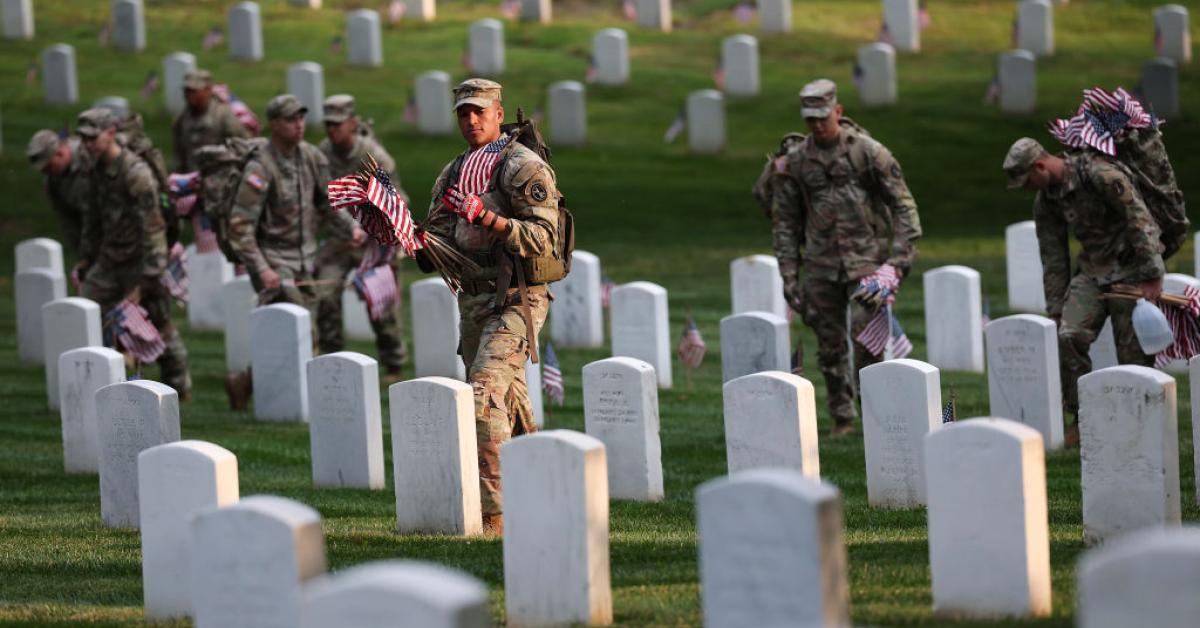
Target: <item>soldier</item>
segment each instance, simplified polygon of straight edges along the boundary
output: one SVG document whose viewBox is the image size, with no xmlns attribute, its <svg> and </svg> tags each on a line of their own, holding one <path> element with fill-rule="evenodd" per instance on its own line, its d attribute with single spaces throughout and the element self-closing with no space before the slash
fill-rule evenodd
<svg viewBox="0 0 1200 628">
<path fill-rule="evenodd" d="M 107 109 L 91 109 L 79 114 L 78 131 L 84 145 L 96 161 L 92 174 L 93 203 L 85 215 L 77 273 L 83 278 L 82 295 L 100 304 L 105 315 L 123 300 L 134 294 L 165 342 L 166 348 L 158 359 L 162 382 L 176 389 L 182 401 L 189 399 L 191 384 L 186 348 L 170 317 L 170 296 L 162 281 L 168 258 L 165 221 L 160 210 L 158 185 L 149 165 L 140 157 L 117 141 L 117 121 Z"/>
<path fill-rule="evenodd" d="M 27 149 L 27 155 L 33 168 L 45 176 L 45 189 L 53 209 L 57 215 L 65 242 L 71 252 L 79 253 L 85 212 L 91 200 L 91 173 L 93 160 L 77 136 L 61 138 L 54 131 L 43 129 L 33 135 Z"/>
<path fill-rule="evenodd" d="M 1089 150 L 1051 156 L 1035 139 L 1021 138 L 1011 146 L 1003 164 L 1010 189 L 1021 188 L 1037 192 L 1033 210 L 1044 276 L 1044 286 L 1048 315 L 1057 322 L 1064 403 L 1069 414 L 1078 415 L 1077 378 L 1092 371 L 1089 349 L 1101 331 L 1106 318 L 1111 318 L 1119 363 L 1153 366 L 1154 357 L 1145 355 L 1137 341 L 1132 324 L 1133 301 L 1100 298 L 1114 284 L 1135 284 L 1147 300 L 1155 300 L 1162 293 L 1164 269 L 1159 227 L 1141 197 L 1128 169 L 1114 158 Z M 1073 231 L 1080 244 L 1076 274 L 1072 275 L 1068 233 Z M 1066 446 L 1077 446 L 1079 436 L 1077 420 L 1065 434 Z"/>
<path fill-rule="evenodd" d="M 778 259 L 787 300 L 818 336 L 818 364 L 825 378 L 830 412 L 835 420 L 834 436 L 853 432 L 856 413 L 854 402 L 857 369 L 879 360 L 858 342 L 854 343 L 855 366 L 850 363 L 847 334 L 855 338 L 878 311 L 881 303 L 865 298 L 865 288 L 873 283 L 895 285 L 907 274 L 917 254 L 916 243 L 921 234 L 916 204 L 890 151 L 844 116 L 837 98 L 835 83 L 823 78 L 806 85 L 800 93 L 802 114 L 811 133 L 803 141 L 790 145 L 785 159 L 777 160 L 777 180 L 773 182 L 772 209 L 775 254 Z M 803 285 L 799 278 L 802 266 L 805 270 Z"/>
<path fill-rule="evenodd" d="M 188 105 L 173 122 L 172 128 L 176 165 L 175 172 L 190 172 L 198 168 L 193 154 L 202 146 L 221 144 L 231 137 L 250 137 L 249 133 L 227 105 L 213 98 L 213 89 L 210 72 L 194 68 L 184 75 L 184 95 Z"/>
<path fill-rule="evenodd" d="M 485 530 L 499 534 L 503 531 L 499 447 L 513 436 L 536 431 L 524 373 L 532 342 L 546 319 L 550 296 L 547 284 L 523 285 L 525 261 L 552 253 L 557 245 L 558 195 L 554 171 L 538 154 L 501 132 L 504 113 L 501 84 L 482 79 L 467 79 L 454 89 L 458 126 L 469 148 L 445 166 L 434 185 L 427 230 L 452 242 L 456 248 L 483 268 L 476 276 L 463 277 L 463 292 L 459 296 L 461 353 L 474 394 L 482 505 Z M 417 262 L 426 273 L 433 269 L 425 251 L 418 251 Z"/>
<path fill-rule="evenodd" d="M 328 97 L 324 104 L 324 120 L 327 136 L 318 146 L 330 163 L 330 175 L 336 179 L 361 170 L 363 158 L 370 154 L 388 174 L 392 183 L 407 203 L 408 198 L 400 186 L 393 159 L 360 121 L 354 111 L 354 98 L 348 94 Z M 355 246 L 334 230 L 324 242 L 318 254 L 316 263 L 318 284 L 318 329 L 320 351 L 324 353 L 341 351 L 344 347 L 342 308 L 342 280 L 363 261 L 364 247 Z M 402 366 L 407 362 L 407 352 L 402 335 L 400 307 L 398 302 L 379 320 L 371 320 L 380 361 L 386 369 L 387 379 L 393 381 L 398 379 Z M 399 258 L 394 255 L 389 264 L 396 278 L 397 295 L 402 293 Z"/>
</svg>

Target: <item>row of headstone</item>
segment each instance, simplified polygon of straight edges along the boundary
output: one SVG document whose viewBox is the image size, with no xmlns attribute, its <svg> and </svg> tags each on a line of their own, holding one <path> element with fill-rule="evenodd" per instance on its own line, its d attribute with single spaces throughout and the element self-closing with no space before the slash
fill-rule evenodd
<svg viewBox="0 0 1200 628">
<path fill-rule="evenodd" d="M 18 354 L 19 359 L 23 364 L 40 365 L 45 363 L 44 337 L 42 322 L 42 306 L 52 301 L 66 297 L 66 284 L 61 243 L 48 238 L 33 238 L 18 243 L 14 249 L 15 261 L 15 294 Z"/>
<path fill-rule="evenodd" d="M 671 0 L 636 0 L 637 23 L 641 27 L 666 32 L 671 32 L 673 20 Z"/>
<path fill-rule="evenodd" d="M 1022 0 L 1018 6 L 1016 29 L 1016 48 L 1031 52 L 1038 57 L 1053 55 L 1054 50 L 1054 35 L 1053 6 L 1049 0 Z"/>
<path fill-rule="evenodd" d="M 1033 314 L 1017 314 L 989 322 L 986 327 L 987 369 L 990 415 L 1016 421 L 1038 431 L 1047 450 L 1058 449 L 1063 445 L 1063 417 L 1057 327 L 1053 320 Z"/>
<path fill-rule="evenodd" d="M 686 120 L 689 148 L 694 153 L 708 154 L 721 152 L 726 147 L 726 125 L 723 93 L 714 89 L 702 89 L 690 94 L 686 102 Z"/>
<path fill-rule="evenodd" d="M 1001 111 L 1008 113 L 1032 113 L 1036 106 L 1037 87 L 1036 66 L 1036 55 L 1028 50 L 1017 49 L 1003 53 L 999 56 L 997 73 L 998 89 L 998 100 Z"/>
<path fill-rule="evenodd" d="M 144 17 L 144 8 L 142 0 L 113 0 L 111 7 L 112 11 L 112 20 L 111 41 L 117 50 L 136 52 L 144 49 L 146 45 L 146 33 Z"/>
<path fill-rule="evenodd" d="M 229 53 L 232 59 L 242 61 L 261 61 L 264 55 L 261 12 L 257 2 L 245 1 L 237 4 L 230 8 L 228 15 Z"/>
<path fill-rule="evenodd" d="M 750 35 L 740 34 L 723 39 L 721 50 L 721 70 L 724 76 L 723 92 L 736 96 L 757 96 L 760 92 L 759 52 L 757 39 Z"/>
<path fill-rule="evenodd" d="M 102 345 L 100 306 L 91 300 L 79 297 L 67 297 L 45 303 L 41 309 L 41 323 L 43 334 L 43 351 L 45 359 L 45 375 L 47 403 L 50 410 L 58 410 L 60 406 L 59 387 L 59 360 L 61 355 L 69 350 L 85 347 L 97 347 Z"/>
<path fill-rule="evenodd" d="M 915 52 L 920 50 L 920 25 L 918 0 L 883 0 L 883 29 L 886 35 L 886 39 L 897 51 Z"/>
</svg>

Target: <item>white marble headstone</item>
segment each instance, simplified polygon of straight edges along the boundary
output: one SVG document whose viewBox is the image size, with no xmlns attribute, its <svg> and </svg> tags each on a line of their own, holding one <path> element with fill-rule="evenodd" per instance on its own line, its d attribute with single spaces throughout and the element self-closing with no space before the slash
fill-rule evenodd
<svg viewBox="0 0 1200 628">
<path fill-rule="evenodd" d="M 228 19 L 229 41 L 229 51 L 232 59 L 245 61 L 260 61 L 263 57 L 263 44 L 260 7 L 256 2 L 244 1 L 235 5 L 229 10 Z"/>
<path fill-rule="evenodd" d="M 309 421 L 309 404 L 306 379 L 306 365 L 312 356 L 311 324 L 309 310 L 287 302 L 258 307 L 251 313 L 251 360 L 254 400 L 254 415 L 258 420 L 305 422 Z"/>
<path fill-rule="evenodd" d="M 367 305 L 353 284 L 353 279 L 358 269 L 352 269 L 347 273 L 346 280 L 347 284 L 340 293 L 343 323 L 343 330 L 345 337 L 354 340 L 374 340 L 375 336 L 368 310 Z"/>
<path fill-rule="evenodd" d="M 323 122 L 324 81 L 323 69 L 320 64 L 309 61 L 289 65 L 287 73 L 287 92 L 297 97 L 307 110 L 306 119 L 306 125 L 319 125 Z"/>
<path fill-rule="evenodd" d="M 920 27 L 918 15 L 918 0 L 883 0 L 883 20 L 890 42 L 896 50 L 912 52 L 920 51 Z"/>
<path fill-rule="evenodd" d="M 437 533 L 459 535 L 474 535 L 482 533 L 482 527 L 474 397 L 471 386 L 461 381 L 440 377 L 425 377 L 393 384 L 389 389 L 392 446 L 397 518 L 397 530 L 402 533 Z M 506 473 L 505 482 L 511 481 Z"/>
<path fill-rule="evenodd" d="M 720 322 L 720 333 L 722 377 L 724 383 L 746 375 L 767 371 L 777 371 L 790 372 L 790 343 L 788 323 L 786 319 L 767 312 L 753 311 L 724 317 Z"/>
<path fill-rule="evenodd" d="M 1170 58 L 1178 64 L 1185 64 L 1191 62 L 1191 43 L 1188 8 L 1178 4 L 1169 4 L 1154 9 L 1153 18 L 1158 46 L 1157 54 L 1164 57 Z"/>
<path fill-rule="evenodd" d="M 1028 220 L 1009 225 L 1005 231 L 1005 241 L 1008 305 L 1010 310 L 1038 314 L 1046 314 L 1046 305 L 1043 278 L 1043 270 L 1034 221 Z"/>
<path fill-rule="evenodd" d="M 1181 519 L 1178 430 L 1175 378 L 1149 367 L 1126 365 L 1108 368 L 1082 376 L 1078 381 L 1083 522 L 1085 542 L 1105 541 L 1123 533 L 1146 527 L 1179 526 Z"/>
<path fill-rule="evenodd" d="M 186 106 L 184 91 L 184 76 L 187 72 L 196 68 L 196 58 L 189 52 L 175 52 L 165 57 L 163 61 L 163 93 L 167 111 L 173 116 L 177 115 L 183 111 Z M 189 262 L 191 258 L 191 252 L 189 252 Z"/>
<path fill-rule="evenodd" d="M 36 268 L 45 268 L 60 274 L 65 274 L 65 269 L 63 258 L 62 245 L 53 239 L 41 237 L 20 241 L 15 248 L 15 272 L 19 273 Z"/>
<path fill-rule="evenodd" d="M 432 22 L 436 17 L 436 0 L 404 0 L 405 12 L 404 14 L 406 18 L 413 19 L 425 22 Z"/>
<path fill-rule="evenodd" d="M 760 21 L 760 26 L 763 33 L 771 34 L 778 33 L 789 33 L 792 29 L 792 0 L 758 0 L 757 4 Z"/>
<path fill-rule="evenodd" d="M 70 44 L 60 43 L 47 47 L 42 54 L 42 81 L 45 100 L 47 104 L 54 106 L 70 105 L 78 102 L 78 86 L 74 48 Z"/>
<path fill-rule="evenodd" d="M 522 21 L 537 22 L 544 24 L 550 24 L 552 20 L 552 4 L 551 0 L 520 0 L 520 18 Z"/>
<path fill-rule="evenodd" d="M 1017 48 L 1029 51 L 1039 57 L 1052 55 L 1054 51 L 1054 33 L 1053 6 L 1049 0 L 1023 0 L 1018 4 L 1017 31 L 1018 35 Z"/>
<path fill-rule="evenodd" d="M 98 304 L 90 300 L 79 297 L 66 297 L 42 305 L 43 350 L 45 358 L 45 377 L 48 405 L 51 410 L 59 410 L 59 357 L 66 351 L 83 347 L 97 347 L 103 344 L 101 329 L 101 310 Z"/>
<path fill-rule="evenodd" d="M 869 106 L 879 106 L 895 104 L 898 98 L 896 61 L 896 52 L 893 46 L 882 41 L 862 46 L 858 50 L 857 62 L 862 74 L 859 84 L 860 97 L 863 104 Z"/>
<path fill-rule="evenodd" d="M 693 153 L 716 153 L 724 150 L 726 142 L 725 112 L 723 95 L 715 89 L 702 89 L 689 95 L 686 105 L 686 117 L 689 148 Z"/>
<path fill-rule="evenodd" d="M 435 277 L 413 282 L 410 286 L 410 300 L 412 311 L 413 358 L 416 377 L 446 377 L 465 381 L 466 373 L 462 359 L 457 353 L 460 338 L 458 305 L 454 296 L 441 278 Z"/>
<path fill-rule="evenodd" d="M 5 39 L 21 39 L 26 40 L 33 39 L 35 31 L 32 0 L 3 0 L 3 11 L 4 33 Z"/>
<path fill-rule="evenodd" d="M 1163 278 L 1163 291 L 1175 294 L 1183 294 L 1186 288 L 1194 288 L 1200 291 L 1200 280 L 1195 277 L 1180 273 L 1166 273 Z M 1165 365 L 1163 369 L 1167 372 L 1175 374 L 1183 374 L 1188 372 L 1187 360 L 1173 360 Z"/>
<path fill-rule="evenodd" d="M 567 146 L 576 147 L 584 145 L 587 139 L 587 122 L 585 89 L 582 83 L 570 80 L 557 82 L 550 85 L 547 92 L 550 137 L 555 146 Z"/>
<path fill-rule="evenodd" d="M 100 108 L 107 109 L 118 119 L 123 120 L 128 118 L 131 110 L 128 99 L 120 96 L 107 96 L 98 99 L 92 103 L 92 108 Z"/>
<path fill-rule="evenodd" d="M 191 586 L 196 628 L 295 628 L 302 623 L 303 585 L 326 570 L 325 546 L 319 514 L 309 506 L 289 499 L 267 495 L 255 495 L 228 506 L 201 511 L 191 524 L 193 560 Z"/>
<path fill-rule="evenodd" d="M 927 363 L 909 359 L 896 359 L 868 366 L 859 371 L 861 387 L 863 436 L 864 440 L 868 501 L 871 506 L 890 508 L 911 508 L 926 504 L 924 440 L 928 434 L 942 428 L 940 370 Z"/>
<path fill-rule="evenodd" d="M 166 385 L 150 380 L 138 380 L 113 384 L 100 388 L 95 395 L 100 457 L 99 469 L 101 518 L 106 527 L 137 527 L 139 523 L 138 455 L 143 449 L 180 440 L 179 400 L 177 393 Z"/>
<path fill-rule="evenodd" d="M 350 65 L 357 66 L 378 67 L 383 65 L 383 58 L 382 37 L 380 19 L 378 12 L 370 9 L 359 9 L 350 12 L 347 16 L 346 23 L 348 61 Z"/>
<path fill-rule="evenodd" d="M 745 376 L 725 383 L 723 387 L 724 422 L 728 471 L 732 473 L 752 468 L 775 467 L 794 469 L 813 479 L 820 477 L 816 413 L 813 385 L 803 377 L 783 372 L 764 372 Z"/>
<path fill-rule="evenodd" d="M 732 298 L 732 314 L 739 314 L 754 311 L 768 312 L 784 318 L 787 317 L 788 307 L 783 292 L 783 283 L 779 270 L 778 261 L 774 256 L 757 254 L 738 258 L 730 262 L 730 279 Z"/>
<path fill-rule="evenodd" d="M 237 459 L 229 450 L 208 442 L 188 439 L 144 449 L 138 456 L 137 466 L 140 508 L 141 550 L 145 616 L 149 621 L 191 616 L 192 519 L 202 510 L 230 505 L 239 500 L 239 485 Z"/>
<path fill-rule="evenodd" d="M 222 285 L 234 277 L 234 267 L 219 250 L 205 253 L 199 253 L 193 243 L 186 248 L 187 261 L 185 265 L 189 281 L 189 298 L 187 307 L 189 327 L 194 330 L 220 331 L 224 328 L 225 316 L 225 307 L 221 300 Z"/>
<path fill-rule="evenodd" d="M 1157 628 L 1193 628 L 1200 617 L 1200 564 L 1200 529 L 1191 527 L 1180 529 L 1151 529 L 1133 533 L 1084 554 L 1077 564 L 1077 602 L 1076 625 L 1080 628 L 1123 628 L 1131 626 L 1153 626 Z"/>
<path fill-rule="evenodd" d="M 146 34 L 144 20 L 144 8 L 141 0 L 112 0 L 112 42 L 115 49 L 126 51 L 142 51 L 146 45 Z"/>
<path fill-rule="evenodd" d="M 1200 442 L 1200 404 L 1194 401 L 1191 405 L 1194 469 L 1196 477 L 1195 488 L 1195 502 L 1200 505 L 1200 446 L 1195 445 Z M 1189 362 L 1189 400 L 1196 400 L 1200 402 L 1200 356 L 1192 358 Z"/>
<path fill-rule="evenodd" d="M 1157 57 L 1144 64 L 1142 68 L 1141 81 L 1144 99 L 1149 106 L 1157 116 L 1168 119 L 1177 117 L 1180 112 L 1179 79 L 1176 61 L 1166 57 Z"/>
<path fill-rule="evenodd" d="M 587 434 L 596 438 L 604 444 L 607 453 L 609 493 L 612 498 L 645 501 L 660 501 L 664 495 L 662 470 L 658 394 L 653 368 L 647 363 L 632 358 L 614 357 L 590 363 L 582 369 L 585 426 Z"/>
<path fill-rule="evenodd" d="M 488 590 L 484 584 L 466 573 L 437 564 L 417 561 L 386 560 L 357 565 L 331 575 L 315 578 L 305 585 L 303 619 L 303 628 L 374 628 L 399 625 L 426 628 L 490 628 L 491 624 Z"/>
<path fill-rule="evenodd" d="M 470 65 L 470 71 L 473 75 L 486 76 L 497 76 L 503 73 L 505 68 L 505 57 L 504 24 L 498 20 L 491 18 L 484 18 L 471 23 L 469 30 L 469 45 L 468 54 Z"/>
<path fill-rule="evenodd" d="M 35 268 L 30 270 L 18 272 L 15 281 L 16 291 L 17 327 L 16 332 L 19 358 L 23 364 L 36 365 L 45 364 L 45 354 L 42 315 L 42 306 L 55 300 L 66 298 L 65 278 L 61 271 L 56 271 L 46 268 Z"/>
<path fill-rule="evenodd" d="M 504 476 L 503 491 L 505 526 L 503 542 L 505 602 L 509 625 L 609 624 L 612 620 L 609 557 L 609 497 L 605 446 L 592 436 L 565 430 L 553 430 L 514 438 L 501 447 L 501 464 Z"/>
<path fill-rule="evenodd" d="M 652 29 L 669 33 L 672 29 L 672 0 L 636 0 L 637 22 L 640 27 Z"/>
<path fill-rule="evenodd" d="M 1032 113 L 1036 106 L 1037 85 L 1036 68 L 1036 57 L 1031 51 L 1017 49 L 1000 54 L 998 62 L 999 104 L 1002 111 L 1009 113 Z"/>
<path fill-rule="evenodd" d="M 313 358 L 307 364 L 307 384 L 309 404 L 309 427 L 313 484 L 318 487 L 383 489 L 385 484 L 378 364 L 373 358 L 353 352 L 338 352 Z"/>
<path fill-rule="evenodd" d="M 222 285 L 221 298 L 223 310 L 225 355 L 227 372 L 235 372 L 244 370 L 250 367 L 252 361 L 250 324 L 252 312 L 257 306 L 258 297 L 247 274 L 230 279 Z"/>
<path fill-rule="evenodd" d="M 725 79 L 724 91 L 730 95 L 741 96 L 754 96 L 760 93 L 760 77 L 758 43 L 755 37 L 744 34 L 740 34 L 723 39 L 721 50 L 721 61 Z"/>
<path fill-rule="evenodd" d="M 710 628 L 740 628 L 750 626 L 850 626 L 846 551 L 843 540 L 841 499 L 837 488 L 789 469 L 753 469 L 709 481 L 697 488 L 696 502 L 704 625 Z"/>
<path fill-rule="evenodd" d="M 638 281 L 618 286 L 613 289 L 611 297 L 611 342 L 613 355 L 636 358 L 650 364 L 655 370 L 660 388 L 672 388 L 671 338 L 668 326 L 668 302 L 666 289 L 650 282 Z"/>
<path fill-rule="evenodd" d="M 624 30 L 616 28 L 606 28 L 595 33 L 593 37 L 593 60 L 596 66 L 595 82 L 602 85 L 622 85 L 628 82 L 630 73 L 630 67 L 628 47 L 628 36 Z"/>
<path fill-rule="evenodd" d="M 1057 331 L 1055 322 L 1045 317 L 1029 314 L 1018 314 L 991 321 L 986 327 L 987 369 L 990 410 L 990 416 L 1010 419 L 1034 428 L 1040 433 L 1047 450 L 1059 449 L 1063 444 L 1063 413 Z"/>
<path fill-rule="evenodd" d="M 415 80 L 417 115 L 417 128 L 424 135 L 443 135 L 451 133 L 456 127 L 452 110 L 452 97 L 449 73 L 437 70 L 420 73 Z"/>
<path fill-rule="evenodd" d="M 929 434 L 925 441 L 929 550 L 934 615 L 940 617 L 1047 616 L 1051 611 L 1050 552 L 1044 450 L 1038 431 L 1007 419 L 980 418 L 961 421 Z"/>
<path fill-rule="evenodd" d="M 550 304 L 550 333 L 555 346 L 561 348 L 595 348 L 603 346 L 604 337 L 603 326 L 603 311 L 601 293 L 601 265 L 598 256 L 586 251 L 574 250 L 571 271 L 563 280 L 553 285 L 555 298 Z"/>
<path fill-rule="evenodd" d="M 975 270 L 964 266 L 952 265 L 929 270 L 923 276 L 928 362 L 941 369 L 983 373 L 984 363 L 980 274 Z"/>
<path fill-rule="evenodd" d="M 104 386 L 125 381 L 125 363 L 121 354 L 109 348 L 94 346 L 69 350 L 60 354 L 58 368 L 59 384 L 60 414 L 62 425 L 64 469 L 66 473 L 98 473 L 100 452 L 95 392 Z"/>
</svg>

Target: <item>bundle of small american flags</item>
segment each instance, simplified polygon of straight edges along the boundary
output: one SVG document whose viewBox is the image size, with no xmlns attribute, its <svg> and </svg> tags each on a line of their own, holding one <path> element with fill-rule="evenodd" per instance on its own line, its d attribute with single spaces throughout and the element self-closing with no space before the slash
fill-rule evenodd
<svg viewBox="0 0 1200 628">
<path fill-rule="evenodd" d="M 251 135 L 259 135 L 261 128 L 261 124 L 254 112 L 242 100 L 232 93 L 227 84 L 217 84 L 213 86 L 213 94 L 222 102 L 230 106 L 231 111 Z"/>
<path fill-rule="evenodd" d="M 168 291 L 181 305 L 188 302 L 190 282 L 186 270 L 187 255 L 182 243 L 176 242 L 171 248 L 166 269 L 161 278 L 162 283 Z"/>
<path fill-rule="evenodd" d="M 900 359 L 908 356 L 912 352 L 913 347 L 892 311 L 891 305 L 887 305 L 880 308 L 875 317 L 865 326 L 856 339 L 864 348 L 874 356 L 881 359 Z"/>
<path fill-rule="evenodd" d="M 1160 308 L 1163 312 L 1174 335 L 1174 342 L 1163 351 L 1157 354 L 1155 358 L 1155 365 L 1160 368 L 1175 360 L 1188 360 L 1200 353 L 1200 291 L 1193 287 L 1187 285 L 1182 294 L 1188 301 L 1186 306 L 1164 307 Z"/>
<path fill-rule="evenodd" d="M 392 183 L 387 172 L 369 156 L 364 172 L 349 175 L 330 181 L 327 187 L 331 209 L 335 211 L 345 209 L 357 220 L 364 230 L 380 244 L 387 246 L 400 246 L 406 254 L 412 256 L 419 247 L 414 236 L 414 223 L 409 208 Z"/>
<path fill-rule="evenodd" d="M 395 274 L 388 262 L 395 254 L 395 248 L 379 245 L 369 246 L 362 262 L 356 272 L 353 282 L 357 292 L 367 305 L 369 318 L 374 321 L 380 321 L 399 301 L 399 294 L 396 287 Z"/>
<path fill-rule="evenodd" d="M 148 319 L 147 311 L 138 304 L 127 298 L 105 315 L 104 327 L 114 340 L 114 344 L 130 354 L 141 363 L 153 363 L 165 351 L 166 345 L 158 331 Z"/>
<path fill-rule="evenodd" d="M 702 363 L 706 353 L 706 345 L 693 319 L 689 318 L 677 349 L 677 355 L 681 362 L 689 368 L 694 369 L 698 368 Z"/>
<path fill-rule="evenodd" d="M 564 405 L 565 390 L 562 372 L 552 345 L 548 342 L 543 350 L 541 379 L 544 393 L 559 406 Z"/>
<path fill-rule="evenodd" d="M 1090 147 L 1115 157 L 1117 136 L 1127 129 L 1139 129 L 1156 127 L 1159 121 L 1152 114 L 1145 111 L 1140 102 L 1124 89 L 1119 87 L 1115 92 L 1108 92 L 1100 88 L 1084 89 L 1084 100 L 1073 118 L 1055 120 L 1049 123 L 1049 132 L 1063 144 L 1076 148 Z"/>
</svg>

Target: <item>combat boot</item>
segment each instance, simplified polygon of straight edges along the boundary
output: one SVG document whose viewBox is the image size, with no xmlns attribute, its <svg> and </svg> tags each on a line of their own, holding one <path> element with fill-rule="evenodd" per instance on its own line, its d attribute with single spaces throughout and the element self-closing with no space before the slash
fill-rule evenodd
<svg viewBox="0 0 1200 628">
<path fill-rule="evenodd" d="M 483 514 L 483 533 L 486 535 L 503 536 L 503 514 Z"/>
<path fill-rule="evenodd" d="M 247 369 L 226 374 L 225 387 L 229 401 L 230 409 L 237 411 L 242 411 L 247 409 L 252 392 L 252 380 L 250 371 Z"/>
<path fill-rule="evenodd" d="M 383 377 L 382 380 L 386 387 L 404 380 L 403 370 L 399 367 L 389 367 Z"/>
<path fill-rule="evenodd" d="M 1077 419 L 1067 429 L 1064 435 L 1064 447 L 1070 449 L 1079 447 L 1080 439 L 1079 424 Z"/>
<path fill-rule="evenodd" d="M 856 429 L 854 423 L 851 421 L 837 421 L 832 429 L 830 433 L 830 437 L 838 437 L 855 433 Z"/>
</svg>

